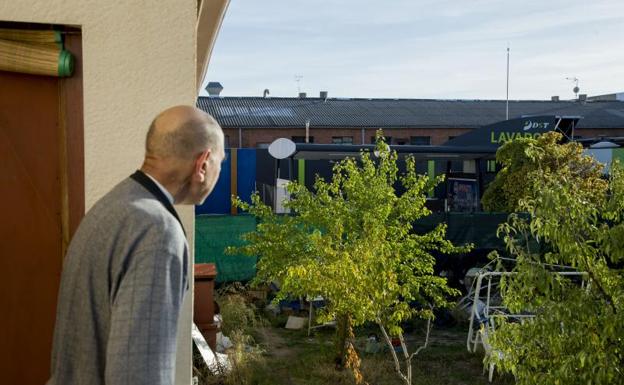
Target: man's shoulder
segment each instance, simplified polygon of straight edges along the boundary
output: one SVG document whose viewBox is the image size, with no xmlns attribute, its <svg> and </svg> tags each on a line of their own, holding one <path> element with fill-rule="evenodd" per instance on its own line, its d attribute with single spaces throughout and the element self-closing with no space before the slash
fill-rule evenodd
<svg viewBox="0 0 624 385">
<path fill-rule="evenodd" d="M 164 206 L 161 202 L 142 186 L 131 178 L 126 178 L 100 199 L 88 213 L 86 219 L 91 217 L 98 222 L 121 222 L 132 225 L 134 227 L 158 227 L 162 231 L 172 231 L 179 226 L 175 218 Z"/>
<path fill-rule="evenodd" d="M 72 241 L 73 248 L 81 253 L 86 249 L 101 248 L 105 250 L 113 248 L 120 248 L 131 247 L 134 252 L 157 250 L 177 255 L 185 252 L 188 246 L 182 227 L 174 216 L 165 208 L 163 204 L 137 182 L 129 178 L 120 183 L 95 203 L 83 219 Z"/>
</svg>

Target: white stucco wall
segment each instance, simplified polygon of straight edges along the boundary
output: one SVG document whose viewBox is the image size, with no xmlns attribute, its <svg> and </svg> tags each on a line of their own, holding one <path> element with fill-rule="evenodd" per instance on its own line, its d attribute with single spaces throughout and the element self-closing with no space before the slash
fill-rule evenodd
<svg viewBox="0 0 624 385">
<path fill-rule="evenodd" d="M 113 186 L 139 167 L 144 153 L 144 139 L 150 122 L 157 113 L 167 107 L 179 104 L 194 105 L 197 91 L 196 42 L 197 0 L 121 1 L 83 0 L 21 0 L 0 2 L 0 21 L 11 21 L 73 25 L 82 27 L 83 51 L 83 65 L 85 165 L 85 201 L 87 210 Z M 184 307 L 179 346 L 178 369 L 175 383 L 188 385 L 191 381 L 191 336 L 192 302 L 190 294 Z M 193 207 L 178 208 L 191 237 L 194 229 Z"/>
<path fill-rule="evenodd" d="M 135 1 L 111 2 L 96 0 L 21 0 L 0 3 L 0 20 L 64 24 L 81 26 L 83 38 L 85 146 L 85 196 L 87 209 L 110 189 L 112 183 L 121 179 L 139 166 L 143 155 L 143 144 L 146 131 L 151 119 L 161 110 L 174 104 L 194 104 L 196 93 L 196 45 L 196 0 L 162 0 L 157 2 Z"/>
</svg>

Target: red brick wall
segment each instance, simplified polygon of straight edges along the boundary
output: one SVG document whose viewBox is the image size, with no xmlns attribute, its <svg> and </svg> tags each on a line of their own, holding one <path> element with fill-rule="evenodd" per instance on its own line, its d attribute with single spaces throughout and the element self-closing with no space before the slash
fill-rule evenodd
<svg viewBox="0 0 624 385">
<path fill-rule="evenodd" d="M 624 128 L 620 129 L 575 129 L 574 134 L 576 136 L 580 136 L 584 138 L 592 138 L 602 136 L 624 136 Z"/>
<path fill-rule="evenodd" d="M 392 138 L 393 144 L 399 139 L 405 139 L 409 145 L 410 136 L 427 136 L 431 137 L 431 145 L 441 145 L 448 140 L 450 136 L 458 136 L 471 130 L 470 129 L 458 128 L 409 128 L 407 129 L 384 129 L 384 136 Z M 292 138 L 292 136 L 305 136 L 305 128 L 256 128 L 252 129 L 242 129 L 242 147 L 256 147 L 261 143 L 270 143 L 276 139 L 281 137 Z M 314 143 L 321 144 L 328 144 L 332 143 L 332 137 L 337 136 L 353 136 L 353 144 L 362 144 L 362 130 L 359 128 L 347 128 L 339 129 L 317 128 L 311 127 L 309 131 L 309 135 L 314 138 Z M 223 131 L 229 139 L 229 143 L 230 147 L 241 147 L 238 142 L 239 136 L 239 130 L 236 128 L 227 128 Z M 364 136 L 365 144 L 370 144 L 371 137 L 375 136 L 376 129 L 369 128 L 365 130 Z"/>
</svg>

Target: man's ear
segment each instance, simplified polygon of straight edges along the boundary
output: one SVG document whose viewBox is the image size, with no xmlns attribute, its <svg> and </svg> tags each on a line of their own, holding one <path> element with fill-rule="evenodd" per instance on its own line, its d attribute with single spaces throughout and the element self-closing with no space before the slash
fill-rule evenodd
<svg viewBox="0 0 624 385">
<path fill-rule="evenodd" d="M 205 177 L 207 164 L 206 165 L 206 161 L 209 157 L 211 152 L 209 148 L 207 150 L 201 153 L 195 160 L 193 176 L 197 178 L 201 182 L 203 182 Z"/>
</svg>

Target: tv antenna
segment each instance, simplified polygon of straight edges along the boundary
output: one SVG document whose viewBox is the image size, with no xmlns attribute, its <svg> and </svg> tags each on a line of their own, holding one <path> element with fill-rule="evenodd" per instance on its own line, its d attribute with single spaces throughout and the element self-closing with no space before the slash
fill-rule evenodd
<svg viewBox="0 0 624 385">
<path fill-rule="evenodd" d="M 580 90 L 579 86 L 578 88 L 579 79 L 576 77 L 566 77 L 566 80 L 568 80 L 574 83 L 575 85 L 573 89 L 573 91 L 575 94 L 575 98 L 578 99 L 578 94 Z"/>
<path fill-rule="evenodd" d="M 303 78 L 303 75 L 294 75 L 295 82 L 297 83 L 297 88 L 299 94 L 301 92 L 300 83 Z"/>
</svg>

